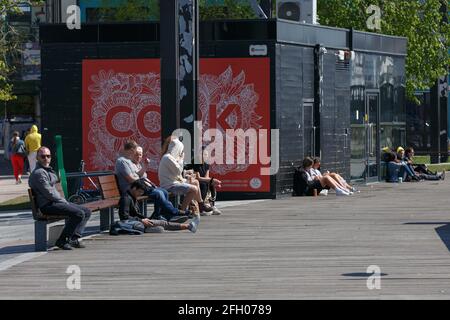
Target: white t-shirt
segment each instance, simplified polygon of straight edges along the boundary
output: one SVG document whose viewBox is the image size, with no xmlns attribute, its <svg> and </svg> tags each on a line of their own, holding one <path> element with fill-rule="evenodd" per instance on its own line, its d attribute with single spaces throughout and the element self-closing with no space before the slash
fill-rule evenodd
<svg viewBox="0 0 450 320">
<path fill-rule="evenodd" d="M 313 179 L 316 177 L 321 177 L 322 175 L 320 171 L 320 170 L 312 168 L 309 171 L 309 173 Z"/>
</svg>

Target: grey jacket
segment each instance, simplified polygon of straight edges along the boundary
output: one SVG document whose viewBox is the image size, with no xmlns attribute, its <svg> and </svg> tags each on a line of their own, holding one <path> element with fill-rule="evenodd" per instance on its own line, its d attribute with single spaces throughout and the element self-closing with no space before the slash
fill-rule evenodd
<svg viewBox="0 0 450 320">
<path fill-rule="evenodd" d="M 68 202 L 60 195 L 55 186 L 58 181 L 58 178 L 54 170 L 50 167 L 46 168 L 42 167 L 38 162 L 36 168 L 31 174 L 28 182 L 30 187 L 33 191 L 35 195 L 38 208 L 41 208 L 46 205 L 50 204 L 54 202 L 60 202 L 64 203 Z"/>
</svg>

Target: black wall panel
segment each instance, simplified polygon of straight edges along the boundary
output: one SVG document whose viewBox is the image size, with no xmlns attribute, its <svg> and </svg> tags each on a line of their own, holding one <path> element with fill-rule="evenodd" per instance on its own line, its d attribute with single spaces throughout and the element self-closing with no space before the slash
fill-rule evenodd
<svg viewBox="0 0 450 320">
<path fill-rule="evenodd" d="M 303 87 L 303 48 L 298 46 L 282 45 L 276 45 L 276 122 L 277 120 L 276 128 L 278 128 L 280 133 L 279 151 L 280 155 L 280 167 L 277 176 L 277 180 L 276 189 L 278 194 L 290 194 L 292 189 L 292 175 L 295 167 L 300 165 L 300 162 L 304 155 L 303 134 L 303 114 L 302 109 Z"/>
</svg>

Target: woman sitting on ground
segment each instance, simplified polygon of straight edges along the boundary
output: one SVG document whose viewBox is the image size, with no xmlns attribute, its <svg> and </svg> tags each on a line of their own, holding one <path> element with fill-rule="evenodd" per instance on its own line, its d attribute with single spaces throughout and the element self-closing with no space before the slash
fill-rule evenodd
<svg viewBox="0 0 450 320">
<path fill-rule="evenodd" d="M 334 179 L 337 184 L 339 188 L 350 193 L 356 192 L 356 189 L 347 183 L 345 179 L 343 177 L 336 173 L 327 171 L 326 172 L 322 174 L 320 170 L 320 164 L 321 166 L 320 158 L 316 157 L 313 160 L 313 165 L 309 172 L 311 176 L 313 179 L 317 176 L 321 177 L 322 176 L 329 176 Z"/>
<path fill-rule="evenodd" d="M 178 138 L 174 138 L 169 144 L 167 151 L 161 159 L 158 170 L 158 175 L 160 182 L 160 186 L 173 194 L 184 195 L 183 201 L 181 205 L 181 210 L 186 210 L 193 199 L 198 202 L 200 211 L 210 212 L 214 210 L 205 204 L 201 198 L 199 182 L 193 178 L 189 178 L 190 184 L 183 176 L 183 167 L 184 151 L 183 153 L 184 146 Z"/>
<path fill-rule="evenodd" d="M 331 189 L 335 190 L 337 196 L 347 196 L 351 194 L 349 192 L 341 188 L 331 176 L 316 176 L 313 178 L 309 173 L 313 166 L 313 161 L 310 157 L 306 157 L 303 161 L 302 166 L 299 170 L 300 176 L 299 174 L 300 195 L 311 195 L 315 188 L 319 194 L 323 189 Z"/>
</svg>

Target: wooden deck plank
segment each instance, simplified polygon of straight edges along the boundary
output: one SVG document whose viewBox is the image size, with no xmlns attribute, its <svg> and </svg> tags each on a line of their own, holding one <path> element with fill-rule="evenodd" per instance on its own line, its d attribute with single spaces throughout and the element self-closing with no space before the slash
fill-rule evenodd
<svg viewBox="0 0 450 320">
<path fill-rule="evenodd" d="M 188 232 L 169 232 L 139 236 L 117 236 L 101 235 L 86 241 L 87 248 L 68 252 L 54 251 L 0 273 L 0 298 L 51 299 L 115 298 L 126 299 L 315 299 L 365 298 L 374 299 L 450 299 L 450 210 L 449 205 L 450 181 L 405 183 L 398 185 L 384 183 L 362 187 L 360 194 L 349 197 L 337 197 L 332 193 L 328 197 L 292 198 L 265 201 L 242 206 L 225 208 L 222 216 L 202 217 L 200 228 L 195 235 Z M 66 289 L 66 268 L 70 265 L 79 265 L 82 273 L 82 288 L 78 292 Z M 368 290 L 366 286 L 367 277 L 363 275 L 369 265 L 378 265 L 384 274 L 381 279 L 381 290 Z"/>
</svg>

